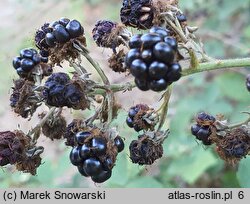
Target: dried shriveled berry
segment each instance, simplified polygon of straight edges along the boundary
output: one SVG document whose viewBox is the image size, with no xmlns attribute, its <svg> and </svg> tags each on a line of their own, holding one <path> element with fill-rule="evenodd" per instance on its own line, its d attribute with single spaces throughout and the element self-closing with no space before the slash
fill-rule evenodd
<svg viewBox="0 0 250 204">
<path fill-rule="evenodd" d="M 124 50 L 121 50 L 117 53 L 113 53 L 111 57 L 108 59 L 109 67 L 115 72 L 125 72 L 126 70 L 125 64 L 124 63 L 125 59 L 125 55 Z"/>
<path fill-rule="evenodd" d="M 226 135 L 221 139 L 216 141 L 216 145 L 217 149 L 216 150 L 219 156 L 224 160 L 230 164 L 235 164 L 237 163 L 249 153 L 250 149 L 250 135 L 248 131 L 240 127 L 229 131 L 227 131 Z"/>
<path fill-rule="evenodd" d="M 163 149 L 162 144 L 159 144 L 155 142 L 147 136 L 146 135 L 142 135 L 138 140 L 133 140 L 130 145 L 129 147 L 130 153 L 130 158 L 133 163 L 136 163 L 140 165 L 150 165 L 154 163 L 155 161 L 156 160 L 162 157 L 163 153 Z"/>
<path fill-rule="evenodd" d="M 31 138 L 27 136 L 21 131 L 15 130 L 17 131 L 12 132 L 10 131 L 0 132 L 0 164 L 4 166 L 4 165 L 9 164 L 14 164 L 22 161 L 25 157 L 25 153 L 26 149 L 29 145 Z"/>
<path fill-rule="evenodd" d="M 41 101 L 41 99 L 34 93 L 35 83 L 31 81 L 28 81 L 24 79 L 20 78 L 20 79 L 14 81 L 14 85 L 12 93 L 10 97 L 10 105 L 13 109 L 15 113 L 16 113 L 24 118 L 27 118 L 28 116 L 32 116 L 34 112 L 35 112 Z"/>
<path fill-rule="evenodd" d="M 121 9 L 120 12 L 121 22 L 127 26 L 135 27 L 141 29 L 149 29 L 153 24 L 154 13 L 153 9 L 152 0 L 123 0 L 123 4 Z"/>
<path fill-rule="evenodd" d="M 36 175 L 37 169 L 41 164 L 42 159 L 41 156 L 40 156 L 43 151 L 44 148 L 42 147 L 33 147 L 30 149 L 26 150 L 25 157 L 20 162 L 16 163 L 16 169 L 25 173 L 30 173 L 32 175 Z"/>
<path fill-rule="evenodd" d="M 127 30 L 125 26 L 109 20 L 100 20 L 96 22 L 95 26 L 92 31 L 93 38 L 97 45 L 100 47 L 112 48 L 114 51 L 114 53 L 116 53 L 115 48 L 122 44 L 124 44 L 124 41 L 127 41 L 130 34 Z"/>
<path fill-rule="evenodd" d="M 65 118 L 61 115 L 60 115 L 56 117 L 52 117 L 45 122 L 45 123 L 42 127 L 42 132 L 44 135 L 52 140 L 57 139 L 61 139 L 65 133 L 66 129 L 66 125 L 67 125 Z M 41 116 L 42 119 L 45 115 L 44 112 Z"/>
<path fill-rule="evenodd" d="M 64 137 L 66 139 L 65 144 L 66 146 L 70 146 L 73 147 L 77 145 L 78 137 L 82 137 L 83 136 L 77 135 L 75 139 L 75 135 L 79 132 L 80 135 L 83 129 L 84 125 L 84 124 L 83 120 L 79 119 L 75 119 L 70 123 L 69 123 L 67 127 L 65 132 Z M 82 139 L 81 138 L 81 142 L 80 139 L 78 140 L 82 143 L 79 144 L 83 144 Z M 84 133 L 86 132 L 85 130 Z M 85 141 L 85 136 L 84 139 Z"/>
</svg>

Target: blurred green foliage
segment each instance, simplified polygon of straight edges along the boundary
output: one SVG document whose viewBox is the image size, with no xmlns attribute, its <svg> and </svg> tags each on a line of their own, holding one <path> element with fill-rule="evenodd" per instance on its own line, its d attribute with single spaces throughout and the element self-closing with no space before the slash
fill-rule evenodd
<svg viewBox="0 0 250 204">
<path fill-rule="evenodd" d="M 213 148 L 207 148 L 196 141 L 190 132 L 190 126 L 196 113 L 203 110 L 215 115 L 221 113 L 232 122 L 238 122 L 247 118 L 239 112 L 249 109 L 249 94 L 245 88 L 245 75 L 248 71 L 243 68 L 241 72 L 231 71 L 220 71 L 207 74 L 203 73 L 197 74 L 181 80 L 174 86 L 174 99 L 170 105 L 169 125 L 171 133 L 169 137 L 164 143 L 164 157 L 150 167 L 141 167 L 130 162 L 128 148 L 129 144 L 137 135 L 126 127 L 124 120 L 126 112 L 121 110 L 118 118 L 112 123 L 119 128 L 121 136 L 126 136 L 126 148 L 124 152 L 118 155 L 116 166 L 114 167 L 112 178 L 100 186 L 111 187 L 240 187 L 250 187 L 250 179 L 248 175 L 250 168 L 250 158 L 242 159 L 238 169 L 226 165 L 218 157 Z M 199 24 L 199 33 L 203 38 L 206 50 L 210 56 L 224 58 L 237 56 L 242 57 L 249 54 L 250 36 L 250 0 L 214 0 L 210 1 L 204 0 L 194 0 L 190 1 L 180 0 L 180 5 L 187 15 L 191 25 Z M 10 172 L 4 169 L 0 173 L 0 187 L 89 187 L 94 186 L 90 181 L 80 176 L 73 168 L 68 159 L 69 149 L 65 149 L 64 153 L 54 160 L 44 158 L 43 164 L 38 170 L 37 176 L 31 176 L 17 172 Z M 60 13 L 73 18 L 80 18 L 83 22 L 91 17 L 91 9 L 100 9 L 100 18 L 117 19 L 119 14 L 120 1 L 114 1 L 88 0 L 69 0 L 67 8 Z M 7 29 L 0 33 L 0 66 L 7 75 L 0 75 L 0 97 L 5 96 L 10 86 L 13 75 L 13 71 L 9 69 L 10 65 L 10 53 L 16 52 L 20 48 L 31 44 L 26 35 L 19 43 L 15 41 L 6 43 L 5 39 L 9 34 Z M 38 8 L 34 5 L 26 8 L 30 13 L 35 12 Z M 30 4 L 29 0 L 18 0 L 15 4 Z M 83 9 L 88 5 L 88 10 Z M 11 49 L 6 52 L 7 47 Z"/>
</svg>

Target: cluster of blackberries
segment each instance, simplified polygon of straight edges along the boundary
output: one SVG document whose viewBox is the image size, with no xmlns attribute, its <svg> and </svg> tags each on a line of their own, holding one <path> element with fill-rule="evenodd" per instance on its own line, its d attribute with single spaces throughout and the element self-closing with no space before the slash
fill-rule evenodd
<svg viewBox="0 0 250 204">
<path fill-rule="evenodd" d="M 17 74 L 21 77 L 27 77 L 28 75 L 32 70 L 35 66 L 42 62 L 45 63 L 47 63 L 49 58 L 41 56 L 35 49 L 31 48 L 25 48 L 27 49 L 22 49 L 20 52 L 20 56 L 15 57 L 12 62 L 13 64 L 13 66 L 16 70 Z"/>
<path fill-rule="evenodd" d="M 137 104 L 137 105 L 130 108 L 128 112 L 128 118 L 127 116 L 126 121 L 127 125 L 131 128 L 135 128 L 133 129 L 138 132 L 142 130 L 153 129 L 154 127 L 157 123 L 159 118 L 158 119 L 158 114 L 153 110 L 155 109 L 150 108 L 145 104 Z"/>
<path fill-rule="evenodd" d="M 196 136 L 197 139 L 203 142 L 204 145 L 211 145 L 211 139 L 208 137 L 210 136 L 212 132 L 211 133 L 211 128 L 216 120 L 213 116 L 210 115 L 203 112 L 202 112 L 198 114 L 196 120 L 197 124 L 192 125 L 191 127 L 191 131 L 194 136 Z"/>
<path fill-rule="evenodd" d="M 43 95 L 45 99 L 47 104 L 51 106 L 60 107 L 66 106 L 70 108 L 74 108 L 80 103 L 81 99 L 84 95 L 75 84 L 71 83 L 69 76 L 65 73 L 58 72 L 53 74 L 49 77 L 45 83 L 45 88 L 43 92 Z"/>
<path fill-rule="evenodd" d="M 150 89 L 154 91 L 160 91 L 164 90 L 172 83 L 180 79 L 182 70 L 179 63 L 175 62 L 175 58 L 177 51 L 177 43 L 175 39 L 169 36 L 169 31 L 161 27 L 151 27 L 150 32 L 142 35 L 139 34 L 135 35 L 130 39 L 129 44 L 130 50 L 127 54 L 125 59 L 126 67 L 128 67 L 131 73 L 135 78 L 135 82 L 138 88 L 144 91 L 146 91 Z"/>
<path fill-rule="evenodd" d="M 127 26 L 135 27 L 141 29 L 148 29 L 153 26 L 154 10 L 152 4 L 152 0 L 123 0 L 122 9 L 121 7 L 120 14 L 121 22 Z"/>
<path fill-rule="evenodd" d="M 250 92 L 250 74 L 249 74 L 246 79 L 246 86 L 248 91 Z"/>
<path fill-rule="evenodd" d="M 58 21 L 56 21 L 49 24 L 47 23 L 42 26 L 37 32 L 35 38 L 36 44 L 39 48 L 39 49 L 47 51 L 46 50 L 50 47 L 55 47 L 57 43 L 62 44 L 67 42 L 71 39 L 76 38 L 84 34 L 84 30 L 79 21 L 75 20 L 71 20 L 67 18 L 62 18 Z"/>
<path fill-rule="evenodd" d="M 101 183 L 106 181 L 111 177 L 112 171 L 117 153 L 122 151 L 124 148 L 124 143 L 121 137 L 117 136 L 111 144 L 105 137 L 99 136 L 93 136 L 91 132 L 87 131 L 81 131 L 76 134 L 75 137 L 77 144 L 71 151 L 70 156 L 70 160 L 73 165 L 77 166 L 78 170 L 80 174 L 86 177 L 90 176 L 93 181 L 97 183 Z M 107 152 L 110 151 L 114 154 L 110 157 L 110 153 Z"/>
</svg>

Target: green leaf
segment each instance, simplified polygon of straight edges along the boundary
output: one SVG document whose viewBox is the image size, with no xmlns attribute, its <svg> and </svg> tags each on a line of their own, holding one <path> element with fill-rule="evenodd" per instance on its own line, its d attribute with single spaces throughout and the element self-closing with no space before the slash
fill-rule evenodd
<svg viewBox="0 0 250 204">
<path fill-rule="evenodd" d="M 130 160 L 127 154 L 123 153 L 122 153 L 118 155 L 115 167 L 112 170 L 112 176 L 105 184 L 105 186 L 112 187 L 124 187 L 129 181 L 134 179 L 143 168 L 138 166 L 137 164 L 133 164 Z"/>
<path fill-rule="evenodd" d="M 239 184 L 239 183 L 236 176 L 236 172 L 230 171 L 228 172 L 226 172 L 222 177 L 222 181 L 224 189 L 225 188 L 236 188 L 240 187 Z"/>
<path fill-rule="evenodd" d="M 218 86 L 218 87 L 225 96 L 237 101 L 246 102 L 244 101 L 249 101 L 249 94 L 245 86 L 245 77 L 240 74 L 236 73 L 228 72 L 229 73 L 224 73 L 221 75 L 217 77 L 215 81 Z"/>
<path fill-rule="evenodd" d="M 144 177 L 139 177 L 130 181 L 127 185 L 126 187 L 131 188 L 161 188 L 164 186 L 161 183 L 152 177 L 146 176 L 142 176 Z"/>
<path fill-rule="evenodd" d="M 52 185 L 55 177 L 56 175 L 56 171 L 54 171 L 53 167 L 52 169 L 52 164 L 50 160 L 45 160 L 43 164 L 38 168 L 37 173 L 36 179 L 43 185 L 41 186 L 46 186 L 48 187 Z"/>
<path fill-rule="evenodd" d="M 239 166 L 238 173 L 237 171 L 237 176 L 240 186 L 246 188 L 250 188 L 250 179 L 249 175 L 250 169 L 250 157 L 248 157 L 246 158 L 241 160 Z"/>
<path fill-rule="evenodd" d="M 209 168 L 217 164 L 217 160 L 213 154 L 208 150 L 203 149 L 201 146 L 196 146 L 195 148 L 185 154 L 184 154 L 177 159 L 172 161 L 169 165 L 169 167 L 167 170 L 168 173 L 173 176 L 181 176 L 187 183 L 192 184 Z"/>
</svg>

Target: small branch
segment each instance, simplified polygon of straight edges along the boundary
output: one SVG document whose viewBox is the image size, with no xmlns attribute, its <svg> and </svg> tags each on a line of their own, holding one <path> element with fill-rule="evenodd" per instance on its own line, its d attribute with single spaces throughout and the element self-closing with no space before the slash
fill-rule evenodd
<svg viewBox="0 0 250 204">
<path fill-rule="evenodd" d="M 249 123 L 250 121 L 250 113 L 248 112 L 241 112 L 247 114 L 248 114 L 248 119 L 243 122 L 236 124 L 229 125 L 228 128 L 231 129 L 242 126 L 243 125 L 245 125 Z"/>
<path fill-rule="evenodd" d="M 124 92 L 128 90 L 131 90 L 136 87 L 135 83 L 133 82 L 129 82 L 125 84 L 112 84 L 108 86 L 100 87 L 96 87 L 99 89 L 96 89 L 92 92 L 89 94 L 94 95 L 103 95 L 105 94 L 107 89 L 112 90 L 113 94 L 114 93 L 122 91 Z"/>
<path fill-rule="evenodd" d="M 81 74 L 86 74 L 87 72 L 87 71 L 84 67 L 79 64 L 77 64 L 73 62 L 69 62 L 70 66 L 74 68 L 78 73 L 78 74 L 83 75 Z"/>
<path fill-rule="evenodd" d="M 80 44 L 81 43 L 77 44 L 75 42 L 74 46 L 81 54 L 82 55 L 86 58 L 95 69 L 101 78 L 103 82 L 105 85 L 109 85 L 110 84 L 109 80 L 98 63 L 93 60 L 91 56 L 90 56 L 86 50 L 87 49 Z"/>
<path fill-rule="evenodd" d="M 183 43 L 187 43 L 188 41 L 188 40 L 182 31 L 180 31 L 178 27 L 163 13 L 163 14 L 165 17 L 165 19 L 167 23 L 174 31 L 177 35 L 179 35 L 183 42 Z"/>
<path fill-rule="evenodd" d="M 182 76 L 186 76 L 201 72 L 214 70 L 221 69 L 233 68 L 240 67 L 245 67 L 250 66 L 250 58 L 244 58 L 240 59 L 234 59 L 218 60 L 210 61 L 212 62 L 200 63 L 197 68 L 198 69 L 183 69 L 182 74 Z"/>
<path fill-rule="evenodd" d="M 169 86 L 167 90 L 164 94 L 163 102 L 160 108 L 159 108 L 161 111 L 160 115 L 160 119 L 158 128 L 158 132 L 161 129 L 166 119 L 167 114 L 168 110 L 168 106 L 172 91 L 172 86 Z"/>
<path fill-rule="evenodd" d="M 34 135 L 38 135 L 32 138 L 33 142 L 35 142 L 38 138 L 39 137 L 38 134 L 35 134 L 40 131 L 40 129 L 46 122 L 51 116 L 54 112 L 56 109 L 56 107 L 52 107 L 49 111 L 39 123 L 31 130 L 28 132 L 30 133 L 26 134 L 30 136 L 34 134 Z"/>
</svg>

